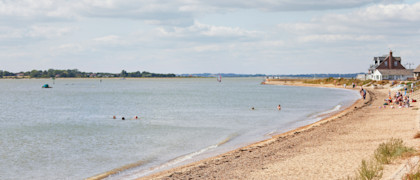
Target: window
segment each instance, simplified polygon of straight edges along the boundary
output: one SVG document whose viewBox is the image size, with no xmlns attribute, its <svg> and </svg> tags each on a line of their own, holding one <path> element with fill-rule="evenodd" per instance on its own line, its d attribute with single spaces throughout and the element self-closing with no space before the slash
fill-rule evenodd
<svg viewBox="0 0 420 180">
<path fill-rule="evenodd" d="M 385 66 L 388 66 L 388 61 L 383 62 L 385 63 Z"/>
<path fill-rule="evenodd" d="M 394 61 L 394 66 L 396 67 L 398 65 L 398 61 Z"/>
</svg>

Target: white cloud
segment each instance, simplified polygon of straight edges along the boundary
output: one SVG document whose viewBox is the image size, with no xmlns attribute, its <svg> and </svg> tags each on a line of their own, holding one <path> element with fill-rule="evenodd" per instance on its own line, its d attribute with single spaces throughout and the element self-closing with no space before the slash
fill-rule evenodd
<svg viewBox="0 0 420 180">
<path fill-rule="evenodd" d="M 120 66 L 131 67 L 146 66 L 148 71 L 181 73 L 191 71 L 208 72 L 289 73 L 308 73 L 316 71 L 330 72 L 351 62 L 353 66 L 346 67 L 347 72 L 366 68 L 362 64 L 369 61 L 371 57 L 386 52 L 389 47 L 399 47 L 403 53 L 412 57 L 420 53 L 416 49 L 420 44 L 420 25 L 420 3 L 410 4 L 374 4 L 385 2 L 380 0 L 326 0 L 322 1 L 310 0 L 295 1 L 289 0 L 228 0 L 201 1 L 197 0 L 117 0 L 83 0 L 75 1 L 53 0 L 18 0 L 12 1 L 0 0 L 0 54 L 11 51 L 14 55 L 7 58 L 22 59 L 22 62 L 39 62 L 43 59 L 54 59 L 54 63 L 64 66 L 86 66 L 90 63 L 93 72 L 98 67 L 93 64 L 100 64 L 104 68 L 97 71 L 121 71 Z M 208 14 L 217 14 L 228 18 L 214 21 L 202 17 Z M 2 66 L 11 67 L 10 63 L 0 59 Z M 220 67 L 222 63 L 224 70 L 213 70 Z M 269 13 L 265 11 L 276 11 L 281 13 Z M 160 64 L 170 64 L 166 68 Z M 344 11 L 337 9 L 352 8 Z M 306 11 L 301 13 L 289 11 Z M 260 22 L 258 17 L 264 17 Z"/>
<path fill-rule="evenodd" d="M 349 41 L 372 41 L 385 40 L 390 37 L 395 36 L 410 35 L 419 34 L 420 28 L 417 23 L 420 19 L 420 2 L 412 5 L 404 4 L 374 5 L 346 14 L 330 14 L 315 18 L 309 22 L 303 23 L 297 23 L 279 24 L 278 27 L 283 31 L 295 35 L 297 40 L 301 42 L 309 42 L 313 41 L 324 42 Z"/>
<path fill-rule="evenodd" d="M 66 27 L 62 27 L 44 26 L 40 26 L 36 25 L 31 27 L 26 35 L 27 36 L 37 38 L 53 38 L 63 36 L 71 32 L 72 32 L 72 28 Z"/>
<path fill-rule="evenodd" d="M 185 28 L 181 27 L 176 27 L 168 29 L 162 28 L 157 28 L 157 32 L 158 31 L 162 37 L 185 38 L 189 39 L 192 37 L 199 39 L 200 37 L 205 38 L 214 38 L 219 40 L 223 40 L 225 38 L 229 38 L 225 40 L 229 40 L 231 38 L 245 38 L 243 39 L 253 38 L 259 35 L 261 32 L 247 30 L 236 27 L 232 27 L 216 26 L 204 24 L 195 21 L 194 25 Z"/>
<path fill-rule="evenodd" d="M 80 52 L 84 50 L 84 47 L 83 49 L 82 45 L 74 43 L 69 43 L 71 44 L 62 44 L 55 47 L 51 47 L 50 50 L 56 54 L 66 52 L 66 53 L 69 52 Z"/>
<path fill-rule="evenodd" d="M 298 41 L 304 43 L 313 41 L 316 42 L 327 42 L 346 41 L 371 41 L 384 40 L 385 38 L 384 36 L 380 36 L 362 35 L 346 35 L 338 34 L 336 35 L 332 34 L 329 35 L 314 35 L 302 36 L 298 37 Z"/>
<path fill-rule="evenodd" d="M 36 38 L 37 39 L 47 39 L 65 36 L 66 35 L 72 32 L 75 29 L 68 27 L 57 27 L 53 26 L 37 25 L 33 25 L 33 26 L 21 28 L 2 26 L 4 27 L 0 27 L 0 39 L 23 39 L 27 38 L 32 39 Z"/>
<path fill-rule="evenodd" d="M 349 1 L 335 0 L 325 0 L 321 1 L 315 0 L 301 0 L 297 1 L 287 0 L 214 0 L 210 1 L 202 0 L 174 0 L 170 1 L 164 0 L 144 0 L 140 1 L 134 0 L 80 0 L 76 1 L 58 0 L 39 0 L 35 1 L 31 0 L 0 0 L 0 16 L 4 19 L 14 18 L 40 21 L 44 20 L 59 19 L 66 20 L 87 17 L 116 18 L 123 18 L 143 20 L 157 24 L 164 25 L 188 26 L 192 24 L 194 19 L 198 16 L 210 13 L 225 13 L 245 9 L 253 9 L 267 11 L 301 11 L 314 10 L 337 9 L 359 7 L 373 3 L 390 2 L 398 2 L 401 0 L 353 0 Z"/>
<path fill-rule="evenodd" d="M 382 3 L 401 2 L 401 0 L 349 0 L 345 1 L 339 0 L 321 0 L 323 1 L 315 0 L 298 0 L 300 1 L 292 0 L 260 0 L 256 1 L 250 0 L 232 0 L 228 1 L 224 0 L 215 0 L 211 1 L 206 2 L 212 6 L 221 7 L 239 8 L 256 9 L 260 9 L 266 11 L 298 11 L 315 10 L 338 9 L 350 8 L 359 7 L 370 4 L 375 3 Z"/>
<path fill-rule="evenodd" d="M 107 36 L 99 37 L 94 39 L 94 41 L 105 42 L 115 41 L 119 39 L 119 36 L 113 35 L 109 35 Z"/>
</svg>

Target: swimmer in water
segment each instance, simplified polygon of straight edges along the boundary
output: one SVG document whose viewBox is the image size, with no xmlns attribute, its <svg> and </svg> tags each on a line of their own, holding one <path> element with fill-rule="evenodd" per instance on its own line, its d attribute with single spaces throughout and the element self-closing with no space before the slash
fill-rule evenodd
<svg viewBox="0 0 420 180">
<path fill-rule="evenodd" d="M 122 120 L 125 120 L 125 117 L 122 117 Z"/>
</svg>

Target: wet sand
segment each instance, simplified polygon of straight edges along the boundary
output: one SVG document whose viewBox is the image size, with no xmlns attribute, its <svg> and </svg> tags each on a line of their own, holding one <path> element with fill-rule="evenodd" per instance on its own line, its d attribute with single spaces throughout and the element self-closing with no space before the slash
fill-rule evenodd
<svg viewBox="0 0 420 180">
<path fill-rule="evenodd" d="M 283 134 L 277 135 L 270 139 L 244 147 L 210 158 L 187 165 L 148 176 L 140 179 L 341 179 L 353 176 L 362 159 L 369 159 L 379 144 L 391 138 L 402 138 L 407 145 L 418 148 L 419 139 L 414 139 L 413 135 L 419 130 L 419 121 L 417 115 L 417 103 L 413 103 L 411 108 L 379 108 L 383 103 L 388 94 L 388 89 L 368 89 L 369 94 L 365 100 L 360 100 L 348 108 L 330 117 L 315 123 Z M 398 164 L 386 166 L 383 178 L 390 176 L 397 170 Z"/>
</svg>

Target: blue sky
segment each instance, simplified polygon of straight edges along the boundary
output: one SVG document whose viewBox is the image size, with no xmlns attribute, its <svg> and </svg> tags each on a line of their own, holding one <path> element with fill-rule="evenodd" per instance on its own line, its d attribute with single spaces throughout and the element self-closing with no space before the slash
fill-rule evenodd
<svg viewBox="0 0 420 180">
<path fill-rule="evenodd" d="M 246 73 L 285 74 L 320 73 L 349 73 L 366 71 L 374 56 L 387 54 L 391 48 L 396 56 L 401 56 L 404 64 L 410 62 L 417 66 L 419 61 L 420 47 L 420 1 L 386 0 L 353 0 L 349 1 L 335 0 L 251 0 L 214 0 L 210 1 L 198 0 L 39 0 L 0 0 L 0 69 L 16 72 L 37 69 L 76 69 L 92 72 L 119 72 L 124 69 L 130 72 L 136 70 L 164 73 Z"/>
</svg>

